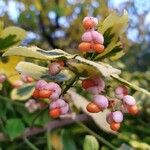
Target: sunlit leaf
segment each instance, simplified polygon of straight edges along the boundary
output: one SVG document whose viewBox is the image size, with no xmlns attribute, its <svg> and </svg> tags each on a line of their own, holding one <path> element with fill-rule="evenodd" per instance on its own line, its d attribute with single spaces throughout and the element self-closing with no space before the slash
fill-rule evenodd
<svg viewBox="0 0 150 150">
<path fill-rule="evenodd" d="M 70 79 L 75 75 L 72 72 L 67 69 L 63 69 L 61 72 L 54 76 L 50 76 L 48 73 L 48 68 L 44 67 L 28 62 L 27 62 L 21 61 L 23 62 L 19 62 L 16 67 L 16 70 L 20 73 L 27 75 L 37 80 L 42 79 L 44 79 L 48 81 L 65 81 Z"/>
<path fill-rule="evenodd" d="M 0 72 L 5 74 L 11 82 L 13 82 L 19 79 L 19 75 L 17 71 L 16 72 L 15 68 L 19 61 L 20 62 L 22 59 L 23 61 L 23 58 L 15 56 L 12 56 L 8 58 L 4 58 L 3 60 L 3 57 L 0 61 Z"/>
<path fill-rule="evenodd" d="M 34 46 L 35 47 L 24 47 L 18 46 L 20 47 L 15 47 L 11 48 L 4 53 L 3 56 L 13 56 L 13 55 L 26 57 L 30 57 L 38 59 L 47 60 L 62 59 L 66 59 L 73 58 L 74 56 L 70 54 L 65 52 L 62 50 L 58 49 L 48 50 L 46 51 Z"/>
<path fill-rule="evenodd" d="M 97 71 L 93 72 L 94 75 L 98 70 L 99 74 L 100 74 L 105 77 L 110 77 L 112 75 L 120 74 L 121 72 L 121 71 L 115 68 L 114 68 L 108 64 L 100 62 L 94 62 L 86 59 L 79 56 L 75 57 L 76 60 L 79 60 L 79 62 L 84 63 L 92 67 Z M 83 68 L 87 70 L 88 73 L 88 68 Z"/>
</svg>

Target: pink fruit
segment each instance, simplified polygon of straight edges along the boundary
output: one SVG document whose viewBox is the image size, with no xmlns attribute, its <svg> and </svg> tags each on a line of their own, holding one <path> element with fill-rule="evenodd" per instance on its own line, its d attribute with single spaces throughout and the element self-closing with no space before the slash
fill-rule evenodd
<svg viewBox="0 0 150 150">
<path fill-rule="evenodd" d="M 12 86 L 15 88 L 18 88 L 22 86 L 24 84 L 23 81 L 19 80 L 16 80 L 13 84 L 12 82 Z"/>
<path fill-rule="evenodd" d="M 41 90 L 43 90 L 47 84 L 47 82 L 43 80 L 38 80 L 40 81 L 37 81 L 35 88 Z"/>
<path fill-rule="evenodd" d="M 102 34 L 98 32 L 93 30 L 92 32 L 91 30 L 91 34 L 93 42 L 96 43 L 103 44 L 104 42 L 104 38 Z"/>
<path fill-rule="evenodd" d="M 135 98 L 129 95 L 127 95 L 123 97 L 123 102 L 128 105 L 131 106 L 135 105 L 136 103 L 135 99 L 133 99 Z"/>
<path fill-rule="evenodd" d="M 2 83 L 6 80 L 6 76 L 5 75 L 0 73 L 0 83 Z"/>
<path fill-rule="evenodd" d="M 122 85 L 118 86 L 115 90 L 115 93 L 117 98 L 121 99 L 126 95 L 128 94 L 128 90 L 127 87 L 126 87 Z"/>
<path fill-rule="evenodd" d="M 38 108 L 39 110 L 39 104 L 33 99 L 29 99 L 25 104 L 26 109 L 27 107 L 28 112 L 32 113 L 36 111 Z"/>
<path fill-rule="evenodd" d="M 87 42 L 92 42 L 93 38 L 92 37 L 91 31 L 89 31 L 85 32 L 82 36 L 82 41 Z"/>
<path fill-rule="evenodd" d="M 116 111 L 112 113 L 112 117 L 113 121 L 117 123 L 121 123 L 123 120 L 123 115 L 121 111 Z"/>
<path fill-rule="evenodd" d="M 50 75 L 55 75 L 59 73 L 61 71 L 62 67 L 59 63 L 55 62 L 51 63 L 48 67 L 48 71 Z"/>
<path fill-rule="evenodd" d="M 95 28 L 98 24 L 98 22 L 97 18 L 91 17 L 85 17 L 83 20 L 82 25 L 83 23 L 83 26 L 86 30 Z"/>
<path fill-rule="evenodd" d="M 52 93 L 49 98 L 53 100 L 54 100 L 58 99 L 61 93 L 61 89 L 59 85 L 58 84 L 53 82 L 49 82 L 45 87 L 46 90 L 48 90 L 52 91 Z"/>
<path fill-rule="evenodd" d="M 67 114 L 69 110 L 69 106 L 67 102 L 65 105 L 66 106 L 64 106 L 60 108 L 61 114 L 62 115 L 63 115 Z"/>
<path fill-rule="evenodd" d="M 108 124 L 111 124 L 113 121 L 112 116 L 112 112 L 111 112 L 106 116 L 106 120 Z"/>
<path fill-rule="evenodd" d="M 108 106 L 108 100 L 105 96 L 101 95 L 95 95 L 93 99 L 93 102 L 98 105 L 101 109 L 106 109 Z"/>
</svg>

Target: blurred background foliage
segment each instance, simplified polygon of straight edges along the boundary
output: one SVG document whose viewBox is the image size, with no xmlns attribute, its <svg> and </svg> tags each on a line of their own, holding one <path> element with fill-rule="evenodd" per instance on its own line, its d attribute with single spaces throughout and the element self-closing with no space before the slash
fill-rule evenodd
<svg viewBox="0 0 150 150">
<path fill-rule="evenodd" d="M 95 16 L 101 21 L 105 19 L 112 10 L 116 10 L 118 14 L 121 14 L 125 8 L 129 14 L 129 25 L 125 36 L 122 40 L 123 44 L 126 48 L 126 55 L 117 62 L 112 62 L 113 65 L 123 70 L 122 77 L 148 90 L 150 90 L 150 43 L 150 4 L 149 0 L 20 0 L 0 0 L 0 20 L 4 21 L 4 26 L 17 26 L 27 30 L 27 37 L 22 41 L 21 45 L 36 45 L 41 48 L 46 49 L 60 48 L 60 49 L 74 53 L 78 53 L 78 45 L 81 40 L 81 36 L 84 31 L 81 23 L 83 18 L 88 15 Z M 89 122 L 87 124 L 90 128 L 106 138 L 111 143 L 119 147 L 123 142 L 131 146 L 135 149 L 144 150 L 150 150 L 150 133 L 149 129 L 150 121 L 150 103 L 147 97 L 137 92 L 135 96 L 142 110 L 140 116 L 135 117 L 127 116 L 120 132 L 117 136 L 105 133 Z M 59 150 L 64 148 L 65 150 L 74 149 L 82 149 L 84 138 L 87 132 L 82 127 L 75 125 L 71 126 L 63 130 L 58 129 L 52 132 L 50 137 L 47 139 L 51 141 L 53 149 Z M 45 135 L 41 135 L 30 139 L 41 148 L 47 141 Z M 16 140 L 9 145 L 2 143 L 0 146 L 5 149 L 19 149 L 19 146 L 22 148 L 25 143 L 22 143 L 18 146 L 19 141 Z M 101 142 L 100 144 L 101 149 L 108 149 Z M 0 113 L 1 117 L 6 110 L 2 110 Z M 13 105 L 20 106 L 16 101 Z M 6 104 L 1 104 L 1 108 Z M 43 118 L 43 124 L 46 122 Z M 122 149 L 125 147 L 131 149 L 125 145 Z M 65 147 L 62 146 L 62 141 Z M 68 142 L 72 144 L 68 145 L 67 146 Z M 19 113 L 22 114 L 23 110 Z M 34 115 L 29 117 L 33 118 Z"/>
</svg>

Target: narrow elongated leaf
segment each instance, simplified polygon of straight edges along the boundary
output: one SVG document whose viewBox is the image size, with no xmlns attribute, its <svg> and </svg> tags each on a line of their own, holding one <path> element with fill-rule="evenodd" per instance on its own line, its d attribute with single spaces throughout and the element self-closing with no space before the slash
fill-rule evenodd
<svg viewBox="0 0 150 150">
<path fill-rule="evenodd" d="M 14 88 L 11 93 L 11 99 L 13 100 L 17 100 L 22 101 L 26 100 L 31 97 L 34 90 L 34 84 L 26 84 L 24 85 L 19 88 Z"/>
<path fill-rule="evenodd" d="M 139 87 L 134 84 L 131 83 L 127 81 L 122 78 L 120 78 L 120 77 L 115 75 L 111 75 L 112 77 L 113 78 L 117 80 L 118 82 L 122 83 L 127 86 L 137 91 L 139 91 L 149 96 L 150 96 L 150 92 L 144 89 Z"/>
<path fill-rule="evenodd" d="M 99 73 L 100 74 L 105 77 L 110 77 L 111 75 L 120 74 L 121 72 L 121 71 L 115 68 L 114 68 L 108 64 L 107 64 L 100 62 L 94 62 L 86 59 L 79 56 L 78 56 L 74 58 L 80 61 L 78 62 L 81 62 L 93 67 L 96 71 L 92 73 L 94 74 L 96 74 L 94 73 L 98 71 Z M 85 68 L 87 71 L 88 73 L 88 68 Z"/>
<path fill-rule="evenodd" d="M 58 49 L 48 50 L 46 51 L 34 46 L 32 47 L 24 47 L 18 46 L 20 47 L 15 47 L 11 48 L 2 55 L 5 56 L 10 56 L 14 55 L 26 57 L 30 57 L 38 59 L 47 60 L 63 59 L 67 59 L 72 58 L 75 56 L 73 55 L 72 55 L 63 51 L 63 50 Z"/>
<path fill-rule="evenodd" d="M 16 70 L 20 73 L 27 75 L 37 80 L 42 79 L 44 79 L 48 81 L 65 81 L 70 80 L 74 75 L 72 71 L 71 73 L 71 71 L 67 69 L 63 69 L 61 72 L 54 76 L 50 76 L 48 73 L 48 68 L 44 67 L 28 62 L 27 62 L 21 61 L 23 62 L 18 63 L 16 67 Z"/>
<path fill-rule="evenodd" d="M 94 121 L 97 125 L 98 126 L 102 129 L 107 132 L 114 132 L 110 129 L 109 125 L 106 120 L 106 116 L 109 112 L 109 110 L 106 110 L 102 112 L 96 113 L 89 113 L 86 109 L 87 104 L 88 106 L 89 101 L 85 99 L 85 98 L 80 95 L 79 95 L 73 88 L 69 90 L 68 93 L 71 97 L 72 100 L 74 104 L 78 109 L 82 109 L 85 113 L 92 117 Z"/>
</svg>

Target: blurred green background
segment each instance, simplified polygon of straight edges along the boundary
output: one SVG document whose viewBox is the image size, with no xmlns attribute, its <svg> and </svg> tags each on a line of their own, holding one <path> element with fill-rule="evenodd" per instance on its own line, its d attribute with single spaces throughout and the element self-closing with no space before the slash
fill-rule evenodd
<svg viewBox="0 0 150 150">
<path fill-rule="evenodd" d="M 125 8 L 128 12 L 129 16 L 129 25 L 124 38 L 121 40 L 126 48 L 126 55 L 118 61 L 114 63 L 115 66 L 123 70 L 122 76 L 126 79 L 150 91 L 150 20 L 150 0 L 0 0 L 0 19 L 5 22 L 5 26 L 9 26 L 13 25 L 18 26 L 24 29 L 28 32 L 26 39 L 22 41 L 22 45 L 36 45 L 41 48 L 48 49 L 59 48 L 71 52 L 77 52 L 78 45 L 81 39 L 81 36 L 84 31 L 81 23 L 83 18 L 88 15 L 97 17 L 101 21 L 105 19 L 111 11 L 115 10 L 120 16 Z M 149 98 L 138 93 L 135 96 L 139 104 L 141 112 L 140 116 L 135 117 L 127 116 L 120 132 L 117 136 L 107 134 L 102 131 L 98 132 L 110 142 L 119 147 L 123 142 L 139 150 L 150 150 L 150 105 Z M 67 130 L 73 137 L 73 138 L 69 135 L 65 135 L 65 131 L 63 131 L 63 135 L 71 139 L 72 144 L 78 149 L 82 149 L 82 144 L 85 133 L 79 126 L 69 126 Z M 60 131 L 59 130 L 54 133 L 53 149 L 63 149 L 58 147 Z M 100 130 L 94 125 L 86 124 L 95 131 Z M 100 144 L 102 149 L 107 149 L 101 142 Z M 35 141 L 37 137 L 31 140 Z M 41 141 L 41 148 L 43 144 Z M 20 141 L 16 141 L 16 144 Z"/>
</svg>

